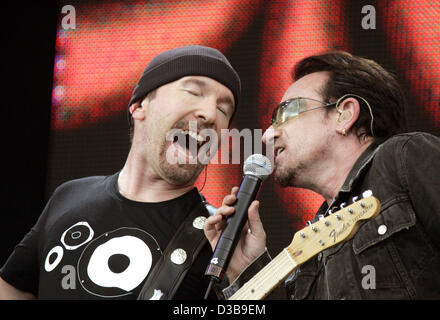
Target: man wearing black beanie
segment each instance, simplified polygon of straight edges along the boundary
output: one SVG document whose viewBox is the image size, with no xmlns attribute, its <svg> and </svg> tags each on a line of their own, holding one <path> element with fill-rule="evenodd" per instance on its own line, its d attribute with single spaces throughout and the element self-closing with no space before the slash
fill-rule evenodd
<svg viewBox="0 0 440 320">
<path fill-rule="evenodd" d="M 36 224 L 16 248 L 0 271 L 0 298 L 16 299 L 27 298 L 54 299 L 170 299 L 202 299 L 209 282 L 203 275 L 212 253 L 203 235 L 203 222 L 209 214 L 194 183 L 205 165 L 198 160 L 198 153 L 207 140 L 201 131 L 210 130 L 220 135 L 220 131 L 227 128 L 236 110 L 240 94 L 240 79 L 226 58 L 216 49 L 200 46 L 188 46 L 163 52 L 154 58 L 145 69 L 129 101 L 129 119 L 134 125 L 131 148 L 123 169 L 110 176 L 94 176 L 66 182 L 55 190 Z M 242 259 L 254 259 L 252 251 Z M 197 145 L 195 151 L 190 149 L 190 145 Z M 169 159 L 179 159 L 175 163 Z"/>
</svg>

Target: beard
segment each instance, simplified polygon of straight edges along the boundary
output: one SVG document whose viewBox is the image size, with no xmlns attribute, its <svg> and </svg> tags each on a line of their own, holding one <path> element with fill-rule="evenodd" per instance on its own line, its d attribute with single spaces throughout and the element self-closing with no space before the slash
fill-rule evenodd
<svg viewBox="0 0 440 320">
<path fill-rule="evenodd" d="M 175 185 L 184 185 L 193 184 L 197 179 L 199 175 L 202 171 L 204 169 L 204 165 L 198 162 L 194 164 L 186 163 L 182 164 L 178 163 L 171 163 L 167 161 L 166 155 L 169 144 L 163 143 L 160 149 L 160 154 L 159 159 L 162 159 L 159 163 L 159 168 L 162 174 L 160 175 L 169 183 Z"/>
<path fill-rule="evenodd" d="M 307 167 L 304 163 L 299 163 L 296 167 L 278 168 L 276 168 L 274 175 L 274 179 L 279 183 L 281 187 L 292 187 L 296 186 L 299 174 Z"/>
<path fill-rule="evenodd" d="M 186 185 L 195 183 L 195 182 L 202 171 L 205 165 L 197 164 L 170 164 L 165 161 L 163 161 L 160 165 L 162 171 L 166 180 L 171 184 L 176 185 Z"/>
</svg>

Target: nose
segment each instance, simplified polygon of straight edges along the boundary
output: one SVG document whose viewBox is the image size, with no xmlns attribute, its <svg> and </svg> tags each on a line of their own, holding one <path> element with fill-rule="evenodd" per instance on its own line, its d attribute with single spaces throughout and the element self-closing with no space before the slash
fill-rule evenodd
<svg viewBox="0 0 440 320">
<path fill-rule="evenodd" d="M 273 144 L 275 139 L 279 137 L 280 133 L 279 130 L 276 129 L 271 125 L 265 132 L 262 138 L 263 143 L 267 145 L 269 144 Z"/>
<path fill-rule="evenodd" d="M 209 124 L 214 124 L 216 120 L 217 114 L 217 106 L 216 101 L 207 101 L 205 100 L 204 102 L 199 104 L 196 109 L 195 114 L 196 118 L 199 120 L 203 120 L 204 123 Z"/>
</svg>

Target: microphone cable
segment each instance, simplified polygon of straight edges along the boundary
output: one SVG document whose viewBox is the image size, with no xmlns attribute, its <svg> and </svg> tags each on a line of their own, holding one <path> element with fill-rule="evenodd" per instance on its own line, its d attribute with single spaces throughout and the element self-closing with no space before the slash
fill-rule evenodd
<svg viewBox="0 0 440 320">
<path fill-rule="evenodd" d="M 204 299 L 205 300 L 207 300 L 211 290 L 212 290 L 212 287 L 215 281 L 216 281 L 214 277 L 211 277 L 210 281 L 205 294 Z"/>
</svg>

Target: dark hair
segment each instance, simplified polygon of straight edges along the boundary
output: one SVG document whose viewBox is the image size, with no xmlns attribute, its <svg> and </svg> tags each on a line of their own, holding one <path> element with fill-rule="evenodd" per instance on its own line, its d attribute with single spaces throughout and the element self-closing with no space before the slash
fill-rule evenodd
<svg viewBox="0 0 440 320">
<path fill-rule="evenodd" d="M 387 71 L 375 61 L 352 55 L 343 51 L 331 51 L 316 55 L 307 57 L 298 62 L 292 71 L 292 77 L 294 81 L 304 76 L 315 72 L 326 71 L 330 73 L 329 79 L 322 89 L 322 94 L 326 102 L 333 102 L 347 94 L 354 94 L 365 98 L 371 107 L 374 118 L 373 125 L 374 139 L 384 139 L 407 130 L 407 121 L 406 114 L 407 104 L 403 92 L 394 75 Z M 372 135 L 370 127 L 371 119 L 369 108 L 362 99 L 358 99 L 361 109 L 359 116 L 353 127 L 359 139 Z"/>
</svg>

